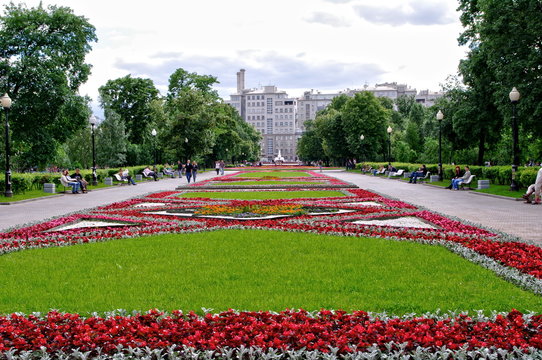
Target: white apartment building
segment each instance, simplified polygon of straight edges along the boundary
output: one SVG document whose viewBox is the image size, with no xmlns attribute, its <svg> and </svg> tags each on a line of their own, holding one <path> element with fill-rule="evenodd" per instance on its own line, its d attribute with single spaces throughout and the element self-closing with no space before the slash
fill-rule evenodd
<svg viewBox="0 0 542 360">
<path fill-rule="evenodd" d="M 296 110 L 297 104 L 295 98 L 289 98 L 286 92 L 277 90 L 277 86 L 265 86 L 259 89 L 244 89 L 244 76 L 245 70 L 241 69 L 237 74 L 237 93 L 230 96 L 230 100 L 225 102 L 236 108 L 244 120 L 255 127 L 262 135 L 263 139 L 260 145 L 260 157 L 262 161 L 272 161 L 280 152 L 285 162 L 293 162 L 297 160 L 296 149 L 297 144 L 296 129 Z"/>
<path fill-rule="evenodd" d="M 282 157 L 288 162 L 297 160 L 296 151 L 297 141 L 306 130 L 305 121 L 315 119 L 317 112 L 326 108 L 331 102 L 333 98 L 343 94 L 351 96 L 363 91 L 371 92 L 377 97 L 385 97 L 395 100 L 402 96 L 414 96 L 417 102 L 427 107 L 432 106 L 437 98 L 442 97 L 443 93 L 424 90 L 418 92 L 405 84 L 399 84 L 395 82 L 378 84 L 373 87 L 366 85 L 361 89 L 348 89 L 335 93 L 323 93 L 313 90 L 304 92 L 303 96 L 296 99 L 288 97 L 287 92 L 277 90 L 277 86 L 265 86 L 259 89 L 245 89 L 245 70 L 241 69 L 237 74 L 237 93 L 230 95 L 230 100 L 225 102 L 237 109 L 242 118 L 257 129 L 263 136 L 261 147 L 261 161 L 271 161 L 277 156 L 280 150 Z"/>
</svg>

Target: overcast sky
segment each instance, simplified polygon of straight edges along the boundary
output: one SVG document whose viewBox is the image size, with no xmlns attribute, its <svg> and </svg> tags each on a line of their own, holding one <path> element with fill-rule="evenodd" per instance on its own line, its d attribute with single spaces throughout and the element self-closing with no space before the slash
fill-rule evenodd
<svg viewBox="0 0 542 360">
<path fill-rule="evenodd" d="M 81 94 L 90 96 L 96 102 L 98 98 L 98 88 L 109 80 L 128 75 L 152 79 L 162 94 L 166 93 L 169 76 L 179 67 L 192 72 L 217 76 L 220 83 L 216 88 L 224 99 L 236 91 L 236 73 L 241 68 L 246 69 L 246 88 L 273 85 L 295 97 L 310 89 L 329 91 L 360 87 L 386 81 L 405 83 L 416 89 L 438 90 L 448 75 L 456 73 L 459 60 L 464 57 L 465 49 L 457 46 L 457 38 L 461 30 L 456 0 L 249 0 L 156 0 L 152 1 L 130 0 L 43 0 L 44 5 L 53 4 L 71 7 L 77 15 L 84 15 L 96 28 L 98 39 L 86 61 L 93 65 L 91 78 L 81 89 Z M 25 2 L 30 8 L 39 4 L 40 0 L 29 0 Z"/>
</svg>

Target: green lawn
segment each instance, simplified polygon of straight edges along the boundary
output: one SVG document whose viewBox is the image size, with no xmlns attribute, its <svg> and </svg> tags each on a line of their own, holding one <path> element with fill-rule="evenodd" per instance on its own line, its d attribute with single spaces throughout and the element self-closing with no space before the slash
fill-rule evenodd
<svg viewBox="0 0 542 360">
<path fill-rule="evenodd" d="M 399 314 L 443 310 L 470 310 L 477 309 L 507 311 L 511 309 L 542 311 L 542 299 L 497 277 L 491 272 L 453 254 L 441 247 L 385 240 L 257 230 L 224 230 L 191 234 L 172 234 L 58 248 L 27 250 L 0 256 L 0 313 L 46 311 L 52 308 L 77 313 L 100 312 L 122 308 L 127 310 L 176 309 L 201 311 L 201 307 L 212 308 L 216 311 L 232 308 L 240 310 L 282 310 L 286 308 L 364 310 Z"/>
<path fill-rule="evenodd" d="M 270 180 L 268 181 L 246 181 L 226 182 L 222 182 L 212 183 L 212 185 L 300 185 L 315 184 L 319 184 L 320 182 L 298 181 L 284 181 L 274 180 Z"/>
<path fill-rule="evenodd" d="M 490 189 L 485 189 L 479 190 L 475 189 L 477 186 L 477 181 L 475 185 L 474 183 L 470 186 L 474 189 L 472 191 L 483 193 L 491 194 L 509 197 L 514 198 L 520 198 L 525 193 L 526 189 L 522 189 L 519 191 L 510 191 L 510 185 L 504 185 L 490 184 Z M 443 180 L 445 181 L 432 182 L 428 184 L 439 186 L 446 187 L 451 184 L 451 180 Z"/>
<path fill-rule="evenodd" d="M 55 194 L 46 193 L 41 190 L 29 190 L 22 194 L 13 194 L 13 197 L 5 197 L 3 191 L 0 195 L 0 202 L 11 202 L 25 200 L 55 195 Z"/>
<path fill-rule="evenodd" d="M 225 199 L 252 200 L 277 199 L 309 198 L 346 196 L 341 191 L 309 191 L 255 191 L 211 192 L 189 192 L 180 194 L 179 197 L 186 198 L 202 198 Z"/>
<path fill-rule="evenodd" d="M 311 177 L 311 175 L 306 172 L 296 171 L 268 171 L 266 172 L 260 172 L 242 173 L 234 176 L 237 177 L 253 178 L 274 177 L 280 178 L 289 177 Z"/>
</svg>

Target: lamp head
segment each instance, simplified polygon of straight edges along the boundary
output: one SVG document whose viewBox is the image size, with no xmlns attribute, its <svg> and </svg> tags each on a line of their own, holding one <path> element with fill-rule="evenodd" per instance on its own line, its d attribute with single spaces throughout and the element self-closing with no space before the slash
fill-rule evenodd
<svg viewBox="0 0 542 360">
<path fill-rule="evenodd" d="M 12 100 L 11 99 L 7 93 L 6 93 L 1 97 L 0 98 L 0 102 L 1 106 L 5 109 L 9 109 L 10 108 L 12 104 Z"/>
<path fill-rule="evenodd" d="M 364 137 L 363 133 L 361 136 L 360 134 L 360 140 L 362 140 L 363 141 L 365 137 Z"/>
<path fill-rule="evenodd" d="M 388 125 L 387 132 L 389 134 L 391 134 L 393 130 L 390 125 L 389 127 Z"/>
<path fill-rule="evenodd" d="M 509 94 L 510 101 L 513 103 L 514 103 L 518 102 L 520 98 L 520 94 L 516 87 L 513 87 L 513 88 Z"/>
<path fill-rule="evenodd" d="M 151 132 L 152 137 L 153 136 L 156 136 L 157 134 L 157 133 L 156 129 L 153 128 Z"/>
<path fill-rule="evenodd" d="M 437 120 L 441 121 L 444 117 L 444 115 L 441 110 L 439 110 L 436 115 Z"/>
<path fill-rule="evenodd" d="M 89 118 L 89 122 L 93 128 L 95 126 L 97 122 L 97 118 L 92 114 Z"/>
</svg>

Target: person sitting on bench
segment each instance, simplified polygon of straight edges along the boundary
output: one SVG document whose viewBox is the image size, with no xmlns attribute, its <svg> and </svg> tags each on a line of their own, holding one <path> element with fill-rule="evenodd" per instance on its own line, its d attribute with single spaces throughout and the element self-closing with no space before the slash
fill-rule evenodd
<svg viewBox="0 0 542 360">
<path fill-rule="evenodd" d="M 142 172 L 142 174 L 146 177 L 153 177 L 155 181 L 159 181 L 158 180 L 156 173 L 153 171 L 147 166 Z"/>
<path fill-rule="evenodd" d="M 418 177 L 422 177 L 423 179 L 427 173 L 427 169 L 425 165 L 422 165 L 416 172 L 412 172 L 410 176 L 409 183 L 416 183 Z"/>
<path fill-rule="evenodd" d="M 121 167 L 118 172 L 118 174 L 121 180 L 126 180 L 133 185 L 137 185 L 133 179 L 129 174 L 129 170 L 127 169 L 123 170 Z"/>
<path fill-rule="evenodd" d="M 76 168 L 74 174 L 71 175 L 71 179 L 72 178 L 79 182 L 79 185 L 83 193 L 86 193 L 87 191 L 87 187 L 88 183 L 84 178 L 80 172 L 80 168 Z"/>
<path fill-rule="evenodd" d="M 471 175 L 470 168 L 467 166 L 465 166 L 465 171 L 462 177 L 456 179 L 452 179 L 452 183 L 451 185 L 453 190 L 459 190 L 459 188 L 460 184 L 469 179 Z"/>
<path fill-rule="evenodd" d="M 68 170 L 64 170 L 60 179 L 61 184 L 66 187 L 71 187 L 72 189 L 72 193 L 75 194 L 79 193 L 79 182 L 68 175 L 69 174 Z"/>
</svg>

